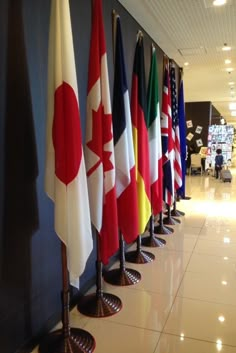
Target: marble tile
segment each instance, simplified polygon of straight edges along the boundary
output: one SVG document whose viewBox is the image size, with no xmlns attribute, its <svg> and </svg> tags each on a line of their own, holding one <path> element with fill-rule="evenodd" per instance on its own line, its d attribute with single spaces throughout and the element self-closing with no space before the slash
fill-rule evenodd
<svg viewBox="0 0 236 353">
<path fill-rule="evenodd" d="M 190 339 L 183 336 L 178 336 L 165 334 L 161 334 L 161 336 L 157 348 L 154 353 L 211 353 L 235 353 L 236 347 L 232 347 L 219 344 L 215 343 L 211 343 L 206 341 L 202 341 L 194 339 Z"/>
<path fill-rule="evenodd" d="M 235 295 L 236 291 L 236 287 L 235 274 L 231 274 L 227 273 L 223 274 L 216 272 L 213 274 L 202 272 L 187 272 L 176 295 L 179 297 L 189 298 L 213 303 L 217 303 L 228 304 L 236 306 L 236 297 Z"/>
<path fill-rule="evenodd" d="M 118 324 L 113 322 L 105 321 L 102 319 L 91 319 L 85 328 L 89 332 L 94 336 L 96 343 L 96 347 L 95 352 L 98 353 L 122 353 L 129 353 L 133 352 L 138 353 L 153 353 L 161 333 L 153 331 L 139 328 L 131 326 L 123 325 Z"/>
<path fill-rule="evenodd" d="M 219 304 L 197 300 L 182 298 L 176 298 L 168 319 L 163 331 L 169 334 L 173 334 L 178 336 L 183 335 L 186 337 L 214 343 L 220 342 L 224 345 L 236 346 L 236 337 L 235 333 L 236 319 L 236 307 L 231 305 Z"/>
</svg>

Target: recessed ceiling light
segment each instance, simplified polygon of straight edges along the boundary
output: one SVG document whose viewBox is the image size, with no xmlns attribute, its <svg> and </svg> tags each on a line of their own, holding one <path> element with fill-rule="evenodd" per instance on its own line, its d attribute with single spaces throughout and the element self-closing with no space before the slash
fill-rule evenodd
<svg viewBox="0 0 236 353">
<path fill-rule="evenodd" d="M 231 62 L 231 60 L 229 59 L 225 59 L 225 64 L 230 64 Z"/>
<path fill-rule="evenodd" d="M 213 3 L 214 6 L 221 6 L 225 4 L 226 4 L 226 0 L 214 0 Z"/>
<path fill-rule="evenodd" d="M 224 46 L 222 47 L 222 51 L 230 51 L 231 49 L 231 47 L 226 44 L 228 43 L 224 43 Z"/>
<path fill-rule="evenodd" d="M 227 83 L 232 86 L 233 85 L 236 83 L 232 81 Z"/>
<path fill-rule="evenodd" d="M 234 117 L 236 116 L 236 111 L 231 111 L 231 116 L 235 116 Z"/>
<path fill-rule="evenodd" d="M 185 62 L 184 65 L 187 66 L 190 64 L 187 62 Z"/>
<path fill-rule="evenodd" d="M 235 69 L 233 68 L 226 68 L 227 73 L 228 72 L 231 72 Z"/>
<path fill-rule="evenodd" d="M 233 102 L 229 103 L 229 109 L 232 110 L 236 110 L 236 102 Z"/>
<path fill-rule="evenodd" d="M 222 315 L 218 317 L 218 319 L 220 322 L 224 322 L 225 321 L 225 317 Z"/>
</svg>

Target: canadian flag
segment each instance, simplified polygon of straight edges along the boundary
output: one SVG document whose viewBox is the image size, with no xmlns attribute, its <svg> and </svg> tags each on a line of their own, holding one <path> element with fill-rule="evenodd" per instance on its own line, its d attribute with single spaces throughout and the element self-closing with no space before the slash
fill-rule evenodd
<svg viewBox="0 0 236 353">
<path fill-rule="evenodd" d="M 102 5 L 101 0 L 94 0 L 92 12 L 92 26 L 90 46 L 89 71 L 88 82 L 87 104 L 86 139 L 85 155 L 88 183 L 91 217 L 92 222 L 100 237 L 99 245 L 99 249 L 101 260 L 105 265 L 108 262 L 110 257 L 117 251 L 119 246 L 118 235 L 118 227 L 116 197 L 115 182 L 115 167 L 112 120 L 108 73 L 106 47 L 102 13 Z"/>
</svg>

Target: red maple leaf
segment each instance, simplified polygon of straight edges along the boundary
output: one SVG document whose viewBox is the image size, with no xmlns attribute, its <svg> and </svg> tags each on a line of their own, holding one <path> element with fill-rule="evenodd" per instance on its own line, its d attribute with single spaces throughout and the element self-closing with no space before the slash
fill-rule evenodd
<svg viewBox="0 0 236 353">
<path fill-rule="evenodd" d="M 92 110 L 92 120 L 93 118 L 92 127 L 92 139 L 87 144 L 88 148 L 96 154 L 100 158 L 97 162 L 87 173 L 88 176 L 93 173 L 93 172 L 99 165 L 101 162 L 103 165 L 103 171 L 105 172 L 110 170 L 114 168 L 114 167 L 110 159 L 112 151 L 108 150 L 104 150 L 105 145 L 113 139 L 112 130 L 112 119 L 111 114 L 105 114 L 101 103 L 97 111 Z"/>
</svg>

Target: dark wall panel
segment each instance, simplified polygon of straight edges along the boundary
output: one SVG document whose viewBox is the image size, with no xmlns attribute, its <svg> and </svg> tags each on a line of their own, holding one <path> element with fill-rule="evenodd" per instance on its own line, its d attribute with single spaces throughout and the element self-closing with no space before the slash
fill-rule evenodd
<svg viewBox="0 0 236 353">
<path fill-rule="evenodd" d="M 211 113 L 211 106 L 212 106 L 211 102 L 205 101 L 207 102 L 186 102 L 185 107 L 186 121 L 192 121 L 193 125 L 192 127 L 186 127 L 186 134 L 192 133 L 194 135 L 191 141 L 187 141 L 188 145 L 191 145 L 197 152 L 201 149 L 197 145 L 197 140 L 202 138 L 203 146 L 207 146 L 208 127 L 210 123 Z M 201 126 L 202 130 L 200 134 L 195 132 L 197 131 L 196 130 L 197 126 Z"/>
<path fill-rule="evenodd" d="M 0 351 L 6 353 L 21 352 L 20 348 L 34 338 L 38 338 L 56 323 L 60 318 L 61 263 L 60 242 L 53 228 L 53 205 L 44 192 L 45 133 L 47 102 L 47 75 L 48 41 L 50 13 L 50 0 L 33 1 L 29 0 L 0 0 L 0 45 L 1 49 L 0 62 L 0 261 Z M 91 1 L 70 0 L 71 14 L 78 82 L 83 134 L 85 130 L 86 100 L 89 48 L 91 23 Z M 122 27 L 127 68 L 128 85 L 131 89 L 133 60 L 137 31 L 141 28 L 127 11 L 115 0 L 103 0 L 104 21 L 106 36 L 111 95 L 113 90 L 112 18 L 113 8 L 120 14 Z M 81 294 L 94 282 L 96 251 L 94 250 L 90 257 L 84 274 L 81 279 Z M 152 39 L 144 31 L 144 38 L 147 81 L 149 71 Z M 159 88 L 162 86 L 162 52 L 158 47 Z M 78 291 L 74 289 L 71 294 L 78 296 Z"/>
</svg>

